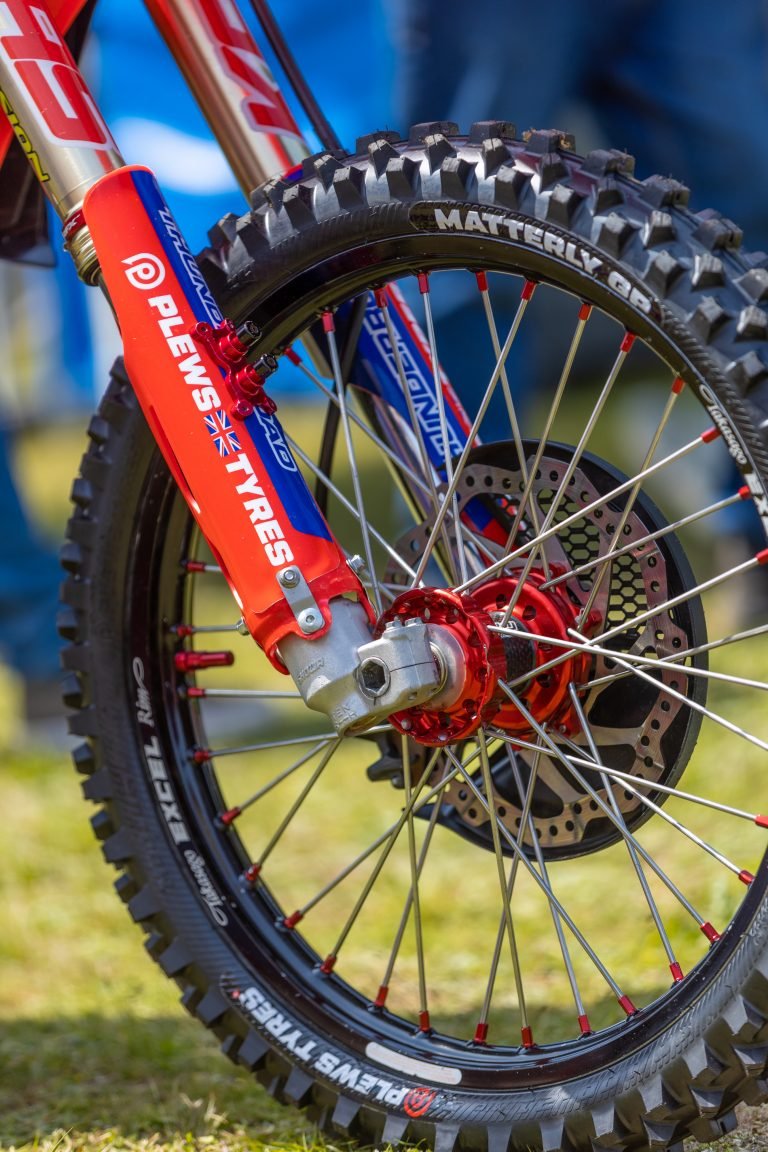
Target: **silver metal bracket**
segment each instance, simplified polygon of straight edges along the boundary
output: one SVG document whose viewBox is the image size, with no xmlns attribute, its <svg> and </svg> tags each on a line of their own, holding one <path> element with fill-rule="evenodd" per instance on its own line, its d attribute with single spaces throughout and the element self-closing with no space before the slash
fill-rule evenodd
<svg viewBox="0 0 768 1152">
<path fill-rule="evenodd" d="M 303 634 L 310 635 L 320 630 L 324 624 L 323 616 L 311 591 L 299 568 L 293 565 L 279 571 L 276 576 L 285 598 Z"/>
</svg>

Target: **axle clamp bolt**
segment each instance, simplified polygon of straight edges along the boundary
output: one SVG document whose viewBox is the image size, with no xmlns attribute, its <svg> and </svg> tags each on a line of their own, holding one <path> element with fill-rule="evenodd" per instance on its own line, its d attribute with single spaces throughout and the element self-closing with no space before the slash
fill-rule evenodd
<svg viewBox="0 0 768 1152">
<path fill-rule="evenodd" d="M 278 580 L 283 587 L 290 588 L 296 587 L 300 581 L 300 573 L 296 568 L 290 567 L 281 571 L 278 576 Z"/>
</svg>

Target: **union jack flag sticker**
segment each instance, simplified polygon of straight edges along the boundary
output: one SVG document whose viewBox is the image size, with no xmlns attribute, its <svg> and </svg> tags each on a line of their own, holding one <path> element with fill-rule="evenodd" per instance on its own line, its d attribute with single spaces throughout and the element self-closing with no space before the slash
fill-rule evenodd
<svg viewBox="0 0 768 1152">
<path fill-rule="evenodd" d="M 241 446 L 237 435 L 228 417 L 224 411 L 220 410 L 204 417 L 206 425 L 220 456 L 224 457 L 233 452 L 239 452 Z"/>
</svg>

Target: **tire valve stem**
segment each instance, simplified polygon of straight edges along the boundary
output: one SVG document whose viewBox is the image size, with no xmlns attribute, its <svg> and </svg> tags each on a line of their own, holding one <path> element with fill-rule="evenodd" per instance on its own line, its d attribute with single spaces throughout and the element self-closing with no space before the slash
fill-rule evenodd
<svg viewBox="0 0 768 1152">
<path fill-rule="evenodd" d="M 174 663 L 177 670 L 183 673 L 214 667 L 232 666 L 235 660 L 234 652 L 228 651 L 181 651 L 174 654 Z"/>
</svg>

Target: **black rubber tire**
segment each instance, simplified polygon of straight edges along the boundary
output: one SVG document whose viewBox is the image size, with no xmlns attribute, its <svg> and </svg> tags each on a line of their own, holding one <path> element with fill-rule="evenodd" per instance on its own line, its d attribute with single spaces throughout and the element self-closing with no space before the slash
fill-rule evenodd
<svg viewBox="0 0 768 1152">
<path fill-rule="evenodd" d="M 178 705 L 185 681 L 171 672 L 180 639 L 168 631 L 168 622 L 186 618 L 182 579 L 157 598 L 154 571 L 170 558 L 181 572 L 193 533 L 119 364 L 90 430 L 62 561 L 67 572 L 62 620 L 71 732 L 83 738 L 74 755 L 87 798 L 99 806 L 93 824 L 107 860 L 119 869 L 118 892 L 145 933 L 148 952 L 181 988 L 183 1005 L 219 1037 L 225 1055 L 252 1070 L 276 1097 L 308 1108 L 321 1124 L 367 1143 L 424 1142 L 446 1152 L 457 1146 L 494 1152 L 678 1149 L 686 1136 L 714 1140 L 732 1127 L 735 1104 L 768 1101 L 768 913 L 765 860 L 728 930 L 689 980 L 616 1029 L 602 1047 L 588 1038 L 517 1071 L 467 1045 L 464 1058 L 445 1047 L 445 1067 L 465 1061 L 467 1076 L 457 1085 L 428 1075 L 441 1043 L 389 1073 L 366 1055 L 367 1042 L 380 1036 L 376 1019 L 363 1035 L 365 1011 L 350 1015 L 330 976 L 317 994 L 297 982 L 280 951 L 280 931 L 261 908 L 265 937 L 256 945 L 242 914 L 238 889 L 224 884 L 226 868 L 199 830 L 208 817 L 207 802 L 188 771 L 188 752 L 198 738 L 193 715 Z M 714 213 L 689 214 L 686 189 L 666 178 L 635 181 L 627 155 L 601 151 L 580 159 L 562 133 L 537 132 L 517 141 L 510 125 L 476 124 L 466 139 L 450 124 L 419 125 L 406 143 L 387 132 L 360 140 L 356 157 L 322 154 L 306 161 L 300 180 L 275 180 L 254 194 L 252 213 L 220 221 L 200 262 L 227 316 L 257 320 L 275 352 L 293 337 L 297 321 L 336 302 L 342 281 L 346 291 L 393 276 L 402 261 L 477 267 L 494 260 L 595 302 L 667 359 L 710 410 L 715 396 L 743 470 L 759 494 L 768 476 L 768 274 L 763 259 L 740 253 L 738 230 Z"/>
</svg>

